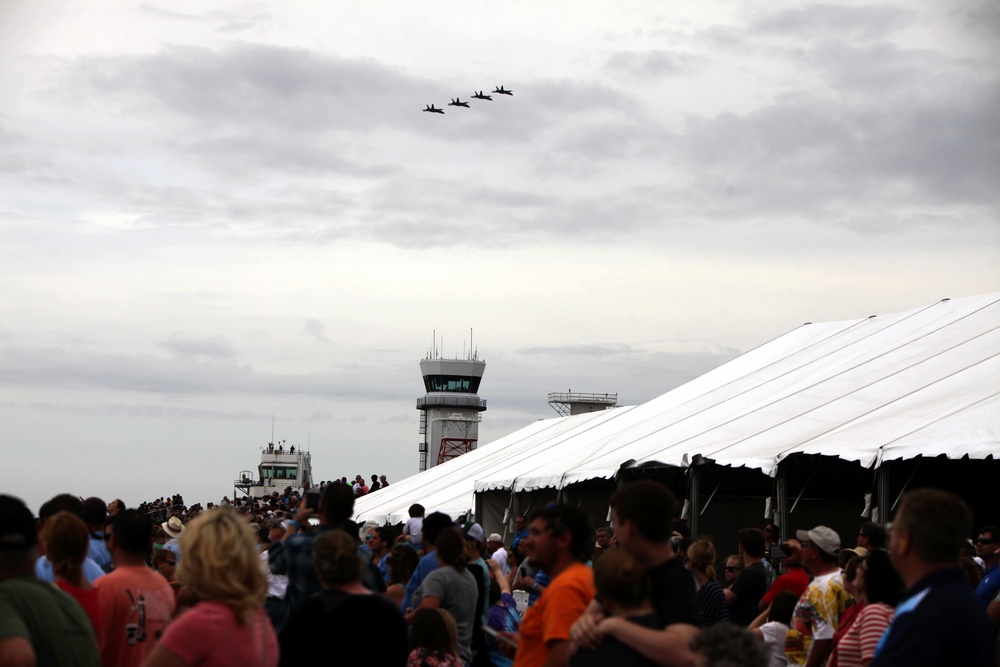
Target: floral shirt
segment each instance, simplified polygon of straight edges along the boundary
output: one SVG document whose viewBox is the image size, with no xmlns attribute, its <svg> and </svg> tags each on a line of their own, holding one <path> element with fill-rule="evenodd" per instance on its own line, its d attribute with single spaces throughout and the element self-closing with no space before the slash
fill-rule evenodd
<svg viewBox="0 0 1000 667">
<path fill-rule="evenodd" d="M 450 653 L 442 653 L 429 651 L 423 648 L 413 648 L 410 653 L 405 667 L 464 667 L 464 663 L 458 655 Z"/>
<path fill-rule="evenodd" d="M 831 573 L 817 577 L 811 582 L 796 606 L 786 639 L 785 652 L 789 665 L 804 665 L 807 660 L 813 640 L 831 640 L 836 632 L 839 619 L 846 608 L 853 603 L 853 599 L 843 586 L 841 573 L 839 569 Z"/>
</svg>

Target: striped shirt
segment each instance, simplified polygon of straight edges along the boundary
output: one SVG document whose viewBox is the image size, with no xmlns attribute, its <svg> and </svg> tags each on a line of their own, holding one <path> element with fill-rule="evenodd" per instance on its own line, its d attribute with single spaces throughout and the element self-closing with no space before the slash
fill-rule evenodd
<svg viewBox="0 0 1000 667">
<path fill-rule="evenodd" d="M 894 608 L 884 603 L 867 604 L 859 613 L 857 618 L 844 635 L 836 647 L 836 664 L 840 667 L 861 667 L 865 660 L 870 661 L 873 657 L 878 643 L 894 616 Z"/>
</svg>

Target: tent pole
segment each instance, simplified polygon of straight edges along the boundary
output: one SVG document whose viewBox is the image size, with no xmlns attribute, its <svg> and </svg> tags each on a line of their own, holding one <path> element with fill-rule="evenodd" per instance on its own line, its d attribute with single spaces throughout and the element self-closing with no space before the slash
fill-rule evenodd
<svg viewBox="0 0 1000 667">
<path fill-rule="evenodd" d="M 710 496 L 701 510 L 702 515 L 707 509 L 720 487 L 725 478 L 728 473 L 729 469 L 727 468 L 723 473 L 719 480 L 719 481 Z"/>
<path fill-rule="evenodd" d="M 877 494 L 878 522 L 884 526 L 890 518 L 889 502 L 890 496 L 890 469 L 889 462 L 883 461 L 877 471 Z"/>
<path fill-rule="evenodd" d="M 700 509 L 699 505 L 700 501 L 700 466 L 689 468 L 690 477 L 689 480 L 690 521 L 689 527 L 692 536 L 696 536 L 700 534 Z"/>
<path fill-rule="evenodd" d="M 812 479 L 815 475 L 821 465 L 822 461 L 817 460 L 816 464 L 806 481 L 803 485 L 798 495 L 789 512 L 790 515 L 795 509 Z"/>
<path fill-rule="evenodd" d="M 787 506 L 788 497 L 787 492 L 787 476 L 784 462 L 779 462 L 777 466 L 776 478 L 775 482 L 777 501 L 777 507 L 781 537 L 782 542 L 787 541 L 789 532 L 788 523 L 789 512 Z"/>
<path fill-rule="evenodd" d="M 895 501 L 892 505 L 890 511 L 895 511 L 901 497 L 907 490 L 920 465 L 921 461 L 921 458 L 916 458 L 914 468 L 901 489 Z"/>
</svg>

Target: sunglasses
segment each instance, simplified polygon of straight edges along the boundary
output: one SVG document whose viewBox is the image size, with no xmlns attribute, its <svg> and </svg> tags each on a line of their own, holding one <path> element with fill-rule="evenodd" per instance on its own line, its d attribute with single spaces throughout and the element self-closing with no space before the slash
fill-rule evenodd
<svg viewBox="0 0 1000 667">
<path fill-rule="evenodd" d="M 726 566 L 725 569 L 727 571 L 737 571 L 743 569 L 743 568 L 736 566 Z"/>
<path fill-rule="evenodd" d="M 1000 538 L 994 539 L 989 539 L 979 538 L 975 541 L 979 544 L 993 544 L 999 541 L 1000 541 Z"/>
</svg>

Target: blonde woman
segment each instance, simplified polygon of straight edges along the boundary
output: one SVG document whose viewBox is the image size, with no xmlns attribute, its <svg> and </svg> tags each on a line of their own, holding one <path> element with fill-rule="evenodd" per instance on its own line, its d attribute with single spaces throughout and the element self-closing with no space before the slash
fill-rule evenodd
<svg viewBox="0 0 1000 667">
<path fill-rule="evenodd" d="M 707 540 L 699 540 L 690 545 L 687 552 L 689 569 L 696 580 L 698 585 L 697 600 L 697 607 L 703 628 L 720 623 L 728 623 L 730 619 L 724 591 L 718 581 L 714 564 L 716 556 L 713 543 Z"/>
<path fill-rule="evenodd" d="M 200 515 L 187 525 L 180 539 L 183 557 L 178 568 L 178 576 L 199 602 L 169 625 L 143 667 L 174 667 L 208 665 L 215 667 L 276 667 L 279 660 L 277 638 L 263 606 L 268 583 L 261 569 L 254 535 L 248 523 L 236 513 L 226 508 L 219 508 Z"/>
</svg>

